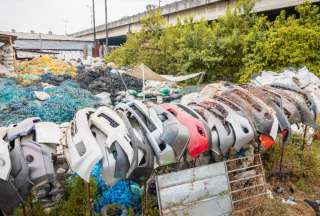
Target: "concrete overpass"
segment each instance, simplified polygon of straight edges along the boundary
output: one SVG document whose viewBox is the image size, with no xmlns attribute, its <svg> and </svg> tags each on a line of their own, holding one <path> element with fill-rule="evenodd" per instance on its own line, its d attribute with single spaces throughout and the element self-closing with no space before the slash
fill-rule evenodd
<svg viewBox="0 0 320 216">
<path fill-rule="evenodd" d="M 220 16 L 225 14 L 228 4 L 232 6 L 235 2 L 235 0 L 181 0 L 161 7 L 161 14 L 166 18 L 168 25 L 175 25 L 178 17 L 182 18 L 190 16 L 194 17 L 195 20 L 199 20 L 203 19 L 209 21 L 215 20 Z M 108 34 L 109 36 L 109 43 L 112 45 L 117 45 L 126 40 L 126 35 L 129 33 L 133 33 L 138 31 L 141 29 L 140 18 L 146 15 L 146 11 L 132 16 L 126 17 L 108 24 L 109 30 Z M 278 11 L 281 9 L 289 9 L 304 2 L 304 0 L 257 0 L 254 10 L 257 12 L 261 13 L 273 11 Z M 93 29 L 91 28 L 69 35 L 74 37 L 91 40 L 93 39 Z M 105 38 L 105 25 L 96 26 L 97 39 L 101 40 Z M 311 0 L 311 2 L 320 2 L 320 0 Z"/>
</svg>

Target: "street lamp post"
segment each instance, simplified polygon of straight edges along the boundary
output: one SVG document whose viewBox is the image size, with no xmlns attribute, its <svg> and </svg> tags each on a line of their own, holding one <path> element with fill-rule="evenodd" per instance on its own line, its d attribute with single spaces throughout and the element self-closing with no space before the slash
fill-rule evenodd
<svg viewBox="0 0 320 216">
<path fill-rule="evenodd" d="M 93 10 L 92 8 L 93 12 L 93 27 L 94 39 L 94 43 L 96 47 L 96 32 L 95 17 L 95 4 L 94 0 L 92 0 L 92 4 Z"/>
<path fill-rule="evenodd" d="M 107 0 L 105 0 L 105 24 L 106 34 L 106 38 L 105 42 L 106 44 L 105 53 L 106 55 L 109 51 L 108 40 L 108 13 L 107 4 Z"/>
</svg>

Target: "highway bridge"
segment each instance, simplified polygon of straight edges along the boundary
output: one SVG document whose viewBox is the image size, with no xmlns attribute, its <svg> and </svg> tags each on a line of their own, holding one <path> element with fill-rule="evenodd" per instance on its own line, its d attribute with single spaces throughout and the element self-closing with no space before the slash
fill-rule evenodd
<svg viewBox="0 0 320 216">
<path fill-rule="evenodd" d="M 227 7 L 227 5 L 234 6 L 236 0 L 182 0 L 162 6 L 161 9 L 161 13 L 170 25 L 174 25 L 177 21 L 178 17 L 182 18 L 192 16 L 195 20 L 199 20 L 203 19 L 208 21 L 212 21 L 225 14 Z M 128 33 L 133 33 L 138 31 L 141 29 L 140 18 L 146 15 L 146 12 L 127 17 L 108 23 L 109 45 L 118 45 L 124 42 Z M 254 10 L 259 13 L 264 13 L 268 15 L 276 14 L 283 9 L 292 11 L 293 7 L 302 3 L 303 3 L 303 0 L 257 0 Z M 93 28 L 70 34 L 70 36 L 91 40 L 93 39 Z M 97 38 L 102 43 L 105 38 L 105 25 L 100 25 L 96 27 L 96 34 Z M 311 0 L 311 2 L 320 2 L 320 0 Z"/>
</svg>

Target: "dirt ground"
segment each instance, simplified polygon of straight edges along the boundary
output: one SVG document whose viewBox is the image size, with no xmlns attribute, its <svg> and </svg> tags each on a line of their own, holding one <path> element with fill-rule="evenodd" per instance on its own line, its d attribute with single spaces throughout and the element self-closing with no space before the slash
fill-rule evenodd
<svg viewBox="0 0 320 216">
<path fill-rule="evenodd" d="M 273 192 L 274 199 L 278 202 L 282 202 L 282 199 L 287 200 L 289 196 L 293 196 L 295 200 L 296 204 L 297 205 L 293 205 L 285 204 L 282 206 L 287 210 L 286 215 L 297 216 L 302 216 L 300 215 L 309 216 L 314 216 L 316 215 L 314 211 L 309 205 L 304 202 L 304 199 L 309 199 L 313 200 L 318 199 L 320 198 L 320 179 L 317 180 L 319 181 L 313 182 L 308 182 L 305 187 L 307 187 L 309 191 L 305 191 L 296 188 L 293 183 L 273 178 L 268 184 L 269 190 Z M 285 190 L 281 193 L 274 192 L 274 191 L 277 186 L 281 186 Z M 295 189 L 293 193 L 290 192 L 290 188 L 291 188 Z"/>
</svg>

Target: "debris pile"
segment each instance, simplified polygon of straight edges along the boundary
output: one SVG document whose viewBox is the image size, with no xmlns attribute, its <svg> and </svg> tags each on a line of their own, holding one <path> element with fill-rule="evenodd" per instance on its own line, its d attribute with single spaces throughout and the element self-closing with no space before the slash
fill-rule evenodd
<svg viewBox="0 0 320 216">
<path fill-rule="evenodd" d="M 81 88 L 84 88 L 96 94 L 98 93 L 105 92 L 113 93 L 114 94 L 121 91 L 125 91 L 129 89 L 139 91 L 141 91 L 143 86 L 143 81 L 139 79 L 123 74 L 115 72 L 107 72 L 107 69 L 100 67 L 80 67 L 78 71 L 77 80 Z"/>
<path fill-rule="evenodd" d="M 35 58 L 29 61 L 23 61 L 17 63 L 15 69 L 18 75 L 18 80 L 20 80 L 22 84 L 29 85 L 36 81 L 42 80 L 42 78 L 49 78 L 45 76 L 51 77 L 56 76 L 72 78 L 76 77 L 77 72 L 76 67 L 64 61 L 50 57 L 46 55 L 44 56 Z"/>
<path fill-rule="evenodd" d="M 60 122 L 74 119 L 66 127 L 62 141 L 65 156 L 72 171 L 76 173 L 84 180 L 89 182 L 93 170 L 98 169 L 95 177 L 99 176 L 98 183 L 101 187 L 101 199 L 96 206 L 98 210 L 102 208 L 103 204 L 117 202 L 119 198 L 128 199 L 128 203 L 135 203 L 134 197 L 128 198 L 125 194 L 130 186 L 125 180 L 131 180 L 143 186 L 153 173 L 155 168 L 180 163 L 178 162 L 207 165 L 213 159 L 217 161 L 233 157 L 239 157 L 242 153 L 252 155 L 254 150 L 265 151 L 275 144 L 278 137 L 282 145 L 287 143 L 292 131 L 290 125 L 301 124 L 319 131 L 320 99 L 320 80 L 305 69 L 296 71 L 291 71 L 293 83 L 307 83 L 307 85 L 292 85 L 287 83 L 288 77 L 263 85 L 252 84 L 239 85 L 226 82 L 221 82 L 208 85 L 200 92 L 198 97 L 191 97 L 186 104 L 144 104 L 140 101 L 131 100 L 117 104 L 114 109 L 105 106 L 76 110 L 82 107 L 95 105 L 96 99 L 87 91 L 81 89 L 75 84 L 71 82 L 66 82 L 57 87 L 47 87 L 42 90 L 47 94 L 34 94 L 34 91 L 39 91 L 39 87 L 35 86 L 25 88 L 16 85 L 14 81 L 0 79 L 5 83 L 0 85 L 0 100 L 2 108 L 0 113 L 1 121 L 5 124 L 30 116 L 38 116 L 46 120 Z M 252 161 L 248 160 L 241 163 L 243 172 L 232 174 L 232 181 L 237 182 L 255 174 L 263 175 L 256 170 L 247 170 Z M 4 134 L 8 154 L 13 157 L 21 157 L 11 150 L 10 134 Z M 12 133 L 14 138 L 18 130 L 28 128 L 26 134 L 34 128 L 21 123 L 13 127 Z M 101 183 L 101 179 L 110 187 L 115 187 L 114 192 Z M 265 194 L 264 187 L 257 192 Z M 42 100 L 35 101 L 35 95 Z M 234 185 L 233 191 L 240 190 Z M 258 184 L 261 178 L 252 183 Z M 240 200 L 243 194 L 235 197 Z M 246 186 L 236 182 L 235 185 Z M 304 71 L 303 77 L 298 75 Z M 0 199 L 4 196 L 1 192 Z M 96 168 L 96 164 L 101 167 Z"/>
<path fill-rule="evenodd" d="M 2 126 L 21 121 L 26 118 L 36 116 L 45 121 L 50 121 L 58 123 L 66 122 L 71 120 L 77 110 L 86 107 L 91 107 L 95 105 L 100 101 L 95 97 L 89 92 L 80 88 L 74 81 L 66 81 L 58 86 L 48 86 L 44 87 L 39 84 L 28 87 L 24 87 L 18 84 L 14 79 L 0 78 L 0 121 Z M 45 100 L 39 100 L 36 95 L 46 95 Z"/>
</svg>

